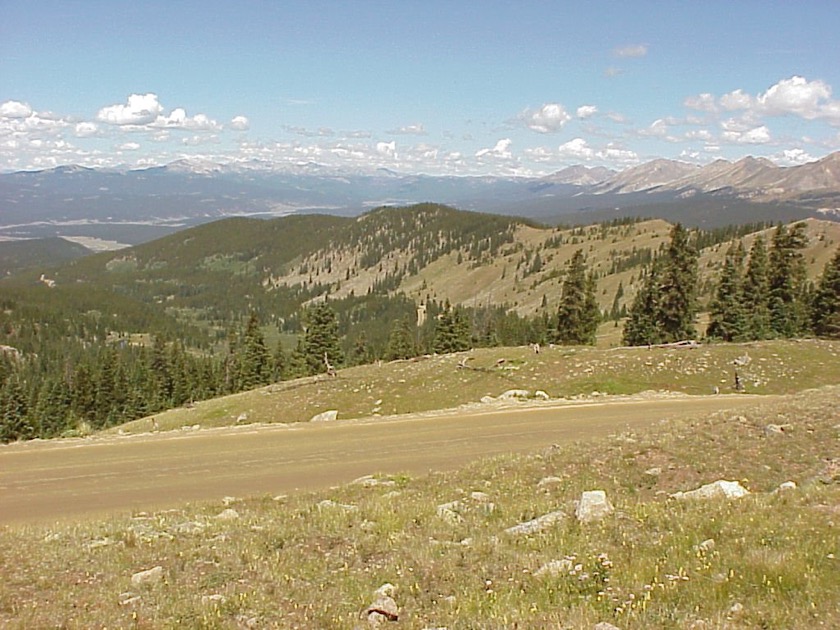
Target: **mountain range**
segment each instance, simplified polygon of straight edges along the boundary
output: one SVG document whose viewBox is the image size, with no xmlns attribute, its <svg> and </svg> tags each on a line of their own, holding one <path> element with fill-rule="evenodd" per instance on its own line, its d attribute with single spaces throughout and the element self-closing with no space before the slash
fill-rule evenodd
<svg viewBox="0 0 840 630">
<path fill-rule="evenodd" d="M 790 167 L 780 167 L 763 158 L 746 157 L 736 162 L 719 160 L 705 166 L 661 158 L 618 172 L 602 167 L 572 166 L 542 178 L 474 176 L 464 177 L 401 174 L 387 170 L 347 173 L 309 162 L 280 170 L 272 164 L 256 161 L 224 164 L 203 160 L 180 160 L 164 166 L 138 170 L 97 170 L 76 166 L 0 174 L 0 238 L 13 239 L 59 236 L 88 240 L 87 244 L 104 248 L 144 242 L 187 227 L 231 216 L 273 217 L 291 214 L 320 213 L 355 217 L 374 207 L 406 205 L 429 200 L 469 210 L 531 218 L 549 223 L 584 224 L 626 216 L 654 217 L 707 228 L 733 223 L 794 220 L 811 217 L 840 220 L 840 151 L 817 161 Z"/>
</svg>

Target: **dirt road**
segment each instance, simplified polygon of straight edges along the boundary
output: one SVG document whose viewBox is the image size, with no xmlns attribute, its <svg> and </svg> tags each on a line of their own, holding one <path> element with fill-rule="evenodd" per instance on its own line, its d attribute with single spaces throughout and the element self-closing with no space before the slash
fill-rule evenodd
<svg viewBox="0 0 840 630">
<path fill-rule="evenodd" d="M 439 415 L 292 425 L 263 425 L 237 428 L 18 444 L 0 447 L 0 523 L 43 522 L 166 507 L 192 501 L 325 488 L 371 473 L 425 473 L 431 470 L 452 469 L 479 457 L 539 448 L 583 438 L 610 434 L 628 428 L 639 428 L 669 417 L 745 407 L 769 397 L 720 396 L 581 404 Z"/>
</svg>

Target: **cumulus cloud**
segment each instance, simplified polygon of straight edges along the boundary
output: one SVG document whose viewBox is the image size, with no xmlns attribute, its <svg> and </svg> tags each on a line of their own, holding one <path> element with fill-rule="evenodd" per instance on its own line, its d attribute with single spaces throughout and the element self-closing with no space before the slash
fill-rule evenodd
<svg viewBox="0 0 840 630">
<path fill-rule="evenodd" d="M 195 131 L 219 131 L 222 127 L 218 122 L 201 113 L 191 117 L 187 115 L 185 109 L 181 108 L 176 108 L 168 115 L 159 115 L 150 125 L 159 128 L 181 129 Z"/>
<path fill-rule="evenodd" d="M 512 140 L 508 138 L 504 138 L 497 141 L 497 142 L 493 148 L 487 148 L 481 149 L 475 153 L 475 157 L 479 158 L 484 157 L 489 157 L 505 159 L 509 159 L 513 156 L 509 149 L 512 143 Z"/>
<path fill-rule="evenodd" d="M 119 151 L 135 151 L 140 148 L 140 144 L 133 142 L 127 142 L 117 146 L 116 149 Z"/>
<path fill-rule="evenodd" d="M 798 165 L 814 161 L 816 159 L 801 148 L 795 148 L 793 149 L 785 149 L 779 154 L 772 156 L 772 159 L 777 163 L 784 165 Z"/>
<path fill-rule="evenodd" d="M 635 45 L 631 45 L 615 48 L 614 51 L 615 56 L 625 58 L 638 58 L 646 56 L 648 51 L 648 44 L 637 44 Z"/>
<path fill-rule="evenodd" d="M 770 131 L 766 126 L 762 125 L 751 129 L 742 131 L 734 130 L 724 131 L 721 136 L 724 140 L 738 144 L 765 144 L 771 141 Z"/>
<path fill-rule="evenodd" d="M 754 101 L 752 97 L 739 89 L 723 95 L 720 99 L 720 104 L 722 108 L 728 111 L 749 109 L 753 105 Z"/>
<path fill-rule="evenodd" d="M 99 128 L 94 122 L 78 122 L 74 128 L 74 133 L 76 137 L 82 138 L 95 136 L 99 134 Z"/>
<path fill-rule="evenodd" d="M 33 114 L 33 109 L 26 103 L 10 100 L 0 104 L 0 117 L 5 118 L 26 118 Z"/>
<path fill-rule="evenodd" d="M 101 122 L 114 125 L 147 125 L 153 123 L 164 110 L 158 100 L 157 94 L 149 93 L 144 95 L 136 94 L 129 95 L 127 104 L 117 104 L 105 107 L 99 110 L 96 118 Z"/>
<path fill-rule="evenodd" d="M 396 155 L 396 141 L 386 142 L 381 141 L 376 144 L 376 151 L 381 155 L 393 157 L 397 156 Z"/>
<path fill-rule="evenodd" d="M 549 103 L 534 111 L 527 110 L 521 115 L 529 129 L 542 133 L 550 133 L 559 131 L 572 118 L 560 103 Z"/>
<path fill-rule="evenodd" d="M 588 144 L 584 139 L 578 137 L 563 144 L 558 147 L 558 153 L 561 158 L 572 158 L 580 160 L 589 160 L 595 157 L 596 153 Z"/>
<path fill-rule="evenodd" d="M 687 97 L 684 101 L 684 106 L 696 110 L 708 112 L 715 112 L 719 109 L 714 95 L 707 93 L 702 93 L 698 95 Z"/>
<path fill-rule="evenodd" d="M 230 121 L 229 126 L 230 128 L 237 131 L 247 131 L 250 127 L 250 122 L 248 118 L 244 116 L 240 115 L 235 117 Z"/>
<path fill-rule="evenodd" d="M 426 131 L 422 123 L 417 123 L 404 126 L 393 130 L 387 131 L 388 134 L 395 135 L 426 135 Z"/>
<path fill-rule="evenodd" d="M 577 108 L 576 113 L 577 117 L 581 119 L 589 118 L 594 115 L 598 112 L 598 108 L 593 105 L 584 105 Z"/>
</svg>

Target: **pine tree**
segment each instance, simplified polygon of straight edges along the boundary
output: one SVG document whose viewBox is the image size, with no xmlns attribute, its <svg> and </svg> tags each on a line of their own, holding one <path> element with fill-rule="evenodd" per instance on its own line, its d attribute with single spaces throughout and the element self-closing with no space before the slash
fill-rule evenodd
<svg viewBox="0 0 840 630">
<path fill-rule="evenodd" d="M 288 361 L 282 341 L 279 337 L 272 357 L 272 379 L 276 382 L 283 380 L 287 377 Z"/>
<path fill-rule="evenodd" d="M 407 318 L 400 318 L 393 323 L 385 353 L 385 360 L 407 359 L 416 355 L 416 350 L 411 325 Z"/>
<path fill-rule="evenodd" d="M 259 320 L 256 314 L 252 312 L 246 326 L 240 348 L 242 354 L 240 362 L 240 381 L 242 389 L 252 389 L 269 383 L 271 378 L 271 358 L 265 343 L 264 337 L 260 328 Z"/>
<path fill-rule="evenodd" d="M 696 334 L 694 323 L 697 311 L 698 254 L 690 239 L 690 233 L 680 224 L 676 224 L 671 232 L 671 241 L 668 249 L 659 287 L 660 292 L 658 322 L 663 342 L 672 342 L 694 338 Z"/>
<path fill-rule="evenodd" d="M 35 431 L 28 417 L 28 402 L 23 386 L 18 376 L 15 375 L 6 379 L 5 383 L 0 391 L 0 442 L 7 442 L 28 439 L 34 436 Z"/>
<path fill-rule="evenodd" d="M 733 244 L 727 253 L 714 298 L 710 306 L 710 321 L 706 333 L 707 337 L 729 342 L 743 340 L 747 333 L 747 320 L 743 302 L 743 261 L 746 254 L 740 242 L 737 247 Z"/>
<path fill-rule="evenodd" d="M 587 276 L 584 255 L 582 250 L 577 250 L 569 263 L 562 289 L 562 293 L 558 310 L 556 339 L 559 343 L 568 345 L 585 344 L 594 344 L 598 323 L 600 316 L 595 295 L 595 281 L 592 275 Z"/>
<path fill-rule="evenodd" d="M 468 321 L 460 309 L 452 307 L 447 299 L 443 310 L 439 315 L 436 323 L 434 335 L 433 348 L 436 353 L 443 354 L 468 350 L 471 346 L 471 328 Z"/>
<path fill-rule="evenodd" d="M 827 263 L 824 269 L 811 301 L 811 320 L 814 333 L 820 336 L 835 338 L 840 338 L 840 248 L 838 248 L 832 260 Z"/>
<path fill-rule="evenodd" d="M 303 342 L 303 347 L 309 374 L 318 374 L 326 371 L 325 357 L 334 367 L 342 364 L 344 360 L 338 333 L 338 322 L 335 312 L 325 300 L 311 306 L 306 313 L 306 320 L 307 326 Z"/>
<path fill-rule="evenodd" d="M 763 237 L 759 235 L 755 240 L 750 251 L 749 260 L 743 286 L 742 299 L 743 308 L 746 314 L 746 326 L 745 337 L 750 340 L 758 340 L 767 339 L 770 335 L 768 264 L 767 251 Z"/>
<path fill-rule="evenodd" d="M 769 299 L 770 327 L 775 336 L 786 338 L 796 337 L 804 333 L 807 326 L 807 307 L 805 299 L 806 281 L 806 269 L 805 260 L 801 250 L 807 246 L 807 237 L 805 233 L 806 223 L 796 223 L 789 231 L 785 226 L 780 224 L 775 231 L 769 259 Z"/>
<path fill-rule="evenodd" d="M 659 283 L 663 262 L 662 257 L 657 257 L 653 262 L 645 277 L 628 313 L 628 319 L 624 326 L 622 340 L 625 345 L 654 345 L 662 342 L 662 334 L 658 319 L 660 309 L 659 300 Z"/>
</svg>

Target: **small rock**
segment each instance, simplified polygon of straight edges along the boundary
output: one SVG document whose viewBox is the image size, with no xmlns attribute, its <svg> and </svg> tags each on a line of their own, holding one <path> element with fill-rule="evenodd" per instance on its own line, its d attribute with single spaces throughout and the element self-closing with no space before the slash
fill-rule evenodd
<svg viewBox="0 0 840 630">
<path fill-rule="evenodd" d="M 729 609 L 729 615 L 740 615 L 744 609 L 744 605 L 739 602 L 735 602 Z"/>
<path fill-rule="evenodd" d="M 732 481 L 719 480 L 690 491 L 673 493 L 671 497 L 679 500 L 692 499 L 703 499 L 726 498 L 731 499 L 740 498 L 751 493 L 738 482 Z"/>
<path fill-rule="evenodd" d="M 504 392 L 499 396 L 499 400 L 516 400 L 530 397 L 530 393 L 528 390 L 520 389 L 512 389 Z"/>
<path fill-rule="evenodd" d="M 573 568 L 573 562 L 567 558 L 560 560 L 553 560 L 547 563 L 534 572 L 534 577 L 541 577 L 545 576 L 552 577 L 556 577 L 569 574 Z"/>
<path fill-rule="evenodd" d="M 231 508 L 227 508 L 215 516 L 216 519 L 226 521 L 236 520 L 240 518 L 239 514 L 236 510 Z"/>
<path fill-rule="evenodd" d="M 564 481 L 560 478 L 555 476 L 550 476 L 542 479 L 538 482 L 537 487 L 541 489 L 544 488 L 562 483 Z"/>
<path fill-rule="evenodd" d="M 550 399 L 550 396 L 545 391 L 541 390 L 537 390 L 534 394 L 535 399 L 545 400 L 546 401 Z"/>
<path fill-rule="evenodd" d="M 621 630 L 616 626 L 607 622 L 600 622 L 595 625 L 593 630 Z"/>
<path fill-rule="evenodd" d="M 364 616 L 372 626 L 379 626 L 383 621 L 396 622 L 399 618 L 399 609 L 394 599 L 390 596 L 379 596 L 363 613 Z"/>
<path fill-rule="evenodd" d="M 337 419 L 338 411 L 336 410 L 328 410 L 315 415 L 310 420 L 310 422 L 320 422 L 333 421 Z"/>
<path fill-rule="evenodd" d="M 393 597 L 397 589 L 393 584 L 386 582 L 374 591 L 374 595 L 378 598 L 383 597 Z"/>
<path fill-rule="evenodd" d="M 792 481 L 786 481 L 779 485 L 779 487 L 774 491 L 777 493 L 793 490 L 795 490 L 797 487 L 796 483 Z"/>
<path fill-rule="evenodd" d="M 153 568 L 135 573 L 131 577 L 131 583 L 135 586 L 149 585 L 157 583 L 163 580 L 163 569 L 160 565 Z"/>
<path fill-rule="evenodd" d="M 654 467 L 648 469 L 644 471 L 644 474 L 656 477 L 662 474 L 662 468 L 660 467 Z"/>
<path fill-rule="evenodd" d="M 764 434 L 769 437 L 779 435 L 785 435 L 791 427 L 787 425 L 769 424 L 764 427 Z"/>
<path fill-rule="evenodd" d="M 607 498 L 606 493 L 602 490 L 584 491 L 575 512 L 576 518 L 582 522 L 591 522 L 603 519 L 615 510 Z"/>
<path fill-rule="evenodd" d="M 221 605 L 225 603 L 226 599 L 223 595 L 219 594 L 213 594 L 211 595 L 206 595 L 201 597 L 201 602 L 202 606 L 208 606 Z"/>
<path fill-rule="evenodd" d="M 119 600 L 119 606 L 126 606 L 131 605 L 140 601 L 141 597 L 130 592 L 120 593 Z"/>
<path fill-rule="evenodd" d="M 354 511 L 358 509 L 356 505 L 342 504 L 337 502 L 329 499 L 321 500 L 317 505 L 319 511 L 326 509 L 339 509 L 345 511 Z"/>
<path fill-rule="evenodd" d="M 566 514 L 560 510 L 551 512 L 526 522 L 521 523 L 506 529 L 505 532 L 511 535 L 527 535 L 541 532 L 552 527 L 566 518 Z"/>
<path fill-rule="evenodd" d="M 474 501 L 481 503 L 488 503 L 491 497 L 486 493 L 479 491 L 473 491 L 470 496 Z"/>
<path fill-rule="evenodd" d="M 463 522 L 463 517 L 458 512 L 464 508 L 460 501 L 453 501 L 451 502 L 439 505 L 436 510 L 437 516 L 451 525 L 455 525 Z"/>
<path fill-rule="evenodd" d="M 229 496 L 225 496 L 222 500 L 223 505 L 227 507 L 239 501 L 239 499 L 235 497 Z"/>
<path fill-rule="evenodd" d="M 240 413 L 236 420 L 237 423 L 242 423 L 247 421 L 249 416 L 247 412 Z"/>
<path fill-rule="evenodd" d="M 696 545 L 694 549 L 699 552 L 708 553 L 714 550 L 716 544 L 714 539 L 707 539 Z"/>
<path fill-rule="evenodd" d="M 489 404 L 494 403 L 496 399 L 494 397 L 487 395 L 481 397 L 480 402 L 484 404 Z"/>
</svg>

